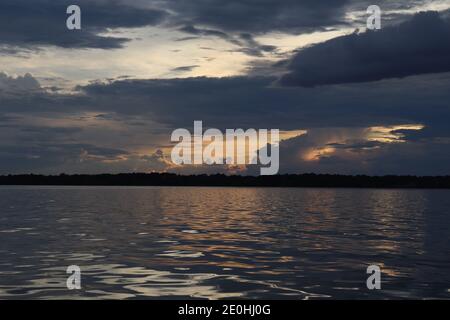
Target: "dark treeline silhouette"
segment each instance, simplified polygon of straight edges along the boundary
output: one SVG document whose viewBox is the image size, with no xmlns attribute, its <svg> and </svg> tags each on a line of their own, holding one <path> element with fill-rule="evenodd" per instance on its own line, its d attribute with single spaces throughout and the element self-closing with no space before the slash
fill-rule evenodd
<svg viewBox="0 0 450 320">
<path fill-rule="evenodd" d="M 311 174 L 263 176 L 229 176 L 221 174 L 213 175 L 192 175 L 188 176 L 165 173 L 128 173 L 126 174 L 73 175 L 60 174 L 51 176 L 28 174 L 30 175 L 14 175 L 0 176 L 0 185 L 52 185 L 85 186 L 202 186 L 263 187 L 321 187 L 344 188 L 450 188 L 450 176 L 423 177 L 411 176 L 366 176 L 362 175 L 354 176 L 319 174 Z"/>
</svg>

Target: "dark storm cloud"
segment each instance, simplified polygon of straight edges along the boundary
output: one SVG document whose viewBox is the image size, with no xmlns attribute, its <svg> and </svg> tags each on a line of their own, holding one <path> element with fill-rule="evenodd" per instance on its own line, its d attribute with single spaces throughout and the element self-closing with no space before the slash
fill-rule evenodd
<svg viewBox="0 0 450 320">
<path fill-rule="evenodd" d="M 448 72 L 450 68 L 450 19 L 441 17 L 437 12 L 424 12 L 416 15 L 410 20 L 397 26 L 387 27 L 378 31 L 370 31 L 360 34 L 353 34 L 333 39 L 310 47 L 300 51 L 295 55 L 288 67 L 289 73 L 282 77 L 281 84 L 288 86 L 301 86 L 308 87 L 320 85 L 374 81 L 390 78 L 398 78 L 420 74 Z"/>
<path fill-rule="evenodd" d="M 314 161 L 307 161 L 301 157 L 303 151 L 307 153 L 313 148 L 319 147 L 314 141 L 314 131 L 308 136 L 304 136 L 281 142 L 280 147 L 280 173 L 294 173 L 303 172 L 310 173 L 347 174 L 387 175 L 391 174 L 410 175 L 448 175 L 450 171 L 449 163 L 450 161 L 449 142 L 435 141 L 431 140 L 412 142 L 408 141 L 404 143 L 391 143 L 369 142 L 345 146 L 333 146 L 337 150 L 319 157 Z"/>
<path fill-rule="evenodd" d="M 63 165 L 68 166 L 65 168 L 70 170 L 70 166 L 76 166 L 85 161 L 90 161 L 94 160 L 101 161 L 115 159 L 119 156 L 127 155 L 127 151 L 108 148 L 104 148 L 88 144 L 59 144 L 42 142 L 42 143 L 22 145 L 0 145 L 0 172 L 5 173 L 11 173 L 46 172 L 53 167 L 63 170 Z M 59 173 L 63 171 L 51 171 L 55 173 Z"/>
<path fill-rule="evenodd" d="M 379 5 L 383 13 L 383 20 L 385 24 L 404 20 L 408 15 L 398 10 L 413 10 L 414 8 L 430 2 L 426 0 L 396 1 L 384 0 L 265 0 L 258 1 L 250 0 L 198 0 L 194 1 L 176 0 L 169 0 L 164 2 L 164 7 L 169 9 L 173 14 L 170 18 L 170 22 L 175 25 L 181 25 L 189 26 L 180 30 L 193 34 L 205 36 L 212 35 L 227 37 L 231 34 L 250 33 L 254 35 L 272 32 L 282 32 L 295 34 L 335 28 L 341 26 L 349 26 L 357 28 L 366 26 L 366 11 L 369 5 Z M 347 14 L 351 12 L 357 13 L 358 20 L 350 21 Z M 201 29 L 208 30 L 202 33 Z"/>
<path fill-rule="evenodd" d="M 27 127 L 21 128 L 21 131 L 33 134 L 34 137 L 48 138 L 53 136 L 53 137 L 57 135 L 63 135 L 65 136 L 82 131 L 82 128 L 76 127 L 44 127 L 34 126 L 31 126 Z"/>
<path fill-rule="evenodd" d="M 410 175 L 446 175 L 450 173 L 450 168 L 448 164 L 450 160 L 449 141 L 432 141 L 428 140 L 415 142 L 408 141 L 400 143 L 384 143 L 376 141 L 356 141 L 352 140 L 341 143 L 320 143 L 321 138 L 332 138 L 340 128 L 335 128 L 334 130 L 313 129 L 308 134 L 280 142 L 280 173 L 313 173 L 336 174 L 350 174 L 387 175 L 391 174 Z M 335 148 L 334 152 L 319 154 L 320 150 L 329 147 Z M 306 160 L 304 156 L 314 152 L 317 156 L 313 161 L 309 156 Z M 258 168 L 250 168 L 250 174 L 258 174 Z"/>
<path fill-rule="evenodd" d="M 426 162 L 431 165 L 435 162 L 440 163 L 432 169 L 444 173 L 450 166 L 441 163 L 441 159 L 448 159 L 450 132 L 448 124 L 450 117 L 450 91 L 450 73 L 387 80 L 371 83 L 350 84 L 315 88 L 288 88 L 272 86 L 274 78 L 257 78 L 241 77 L 219 78 L 158 79 L 152 80 L 126 79 L 104 82 L 97 82 L 78 87 L 78 93 L 67 95 L 32 91 L 26 94 L 3 96 L 0 90 L 2 121 L 0 146 L 19 145 L 26 150 L 39 150 L 42 143 L 60 146 L 47 154 L 55 160 L 49 160 L 49 170 L 56 170 L 52 164 L 58 162 L 61 168 L 72 168 L 72 172 L 78 170 L 97 170 L 110 171 L 102 159 L 114 159 L 121 156 L 117 154 L 101 156 L 100 151 L 88 151 L 80 158 L 80 149 L 71 146 L 78 141 L 88 141 L 90 145 L 99 147 L 110 146 L 112 141 L 126 145 L 128 141 L 144 146 L 159 145 L 167 142 L 173 129 L 180 128 L 192 129 L 193 120 L 202 120 L 205 128 L 278 128 L 282 130 L 308 129 L 308 135 L 283 143 L 282 169 L 289 172 L 309 172 L 373 173 L 382 172 L 395 173 L 425 169 L 413 166 Z M 401 144 L 368 143 L 363 132 L 370 126 L 394 126 L 400 124 L 421 124 L 426 128 L 419 131 L 404 130 L 392 131 L 404 136 Z M 33 164 L 33 158 L 39 164 L 45 153 L 10 153 L 2 155 L 2 167 L 19 165 L 18 158 L 24 157 L 24 166 Z M 298 160 L 298 153 L 306 148 L 328 148 L 336 148 L 335 154 L 325 154 L 316 161 Z M 126 155 L 133 160 L 118 162 L 116 169 L 145 168 L 145 160 L 133 155 Z M 31 126 L 29 121 L 21 122 L 20 115 L 26 118 L 48 119 L 39 126 L 51 123 L 68 129 L 55 128 L 51 129 L 36 128 L 36 119 Z M 417 161 L 408 160 L 409 166 L 393 163 L 413 156 Z M 105 126 L 97 122 L 89 124 L 91 120 L 105 121 Z M 68 152 L 63 150 L 63 144 L 68 146 Z M 81 158 L 83 167 L 77 166 Z M 156 141 L 154 136 L 164 138 Z M 377 162 L 384 166 L 376 168 Z M 402 147 L 404 154 L 397 152 Z M 80 119 L 73 122 L 77 114 Z"/>
<path fill-rule="evenodd" d="M 74 1 L 64 0 L 60 1 L 42 0 L 1 0 L 0 5 L 0 45 L 6 46 L 2 49 L 13 53 L 16 48 L 27 48 L 52 45 L 65 48 L 99 48 L 106 49 L 122 47 L 124 43 L 131 39 L 116 37 L 101 36 L 100 33 L 105 32 L 110 28 L 129 28 L 155 25 L 161 22 L 166 14 L 163 10 L 155 9 L 136 8 L 121 1 L 106 1 L 80 0 Z M 68 6 L 74 4 L 81 6 L 82 30 L 71 31 L 67 29 L 66 24 L 67 15 L 66 10 Z"/>
<path fill-rule="evenodd" d="M 200 78 L 165 80 L 134 80 L 94 84 L 81 88 L 87 96 L 99 101 L 105 100 L 112 101 L 135 99 L 139 95 L 141 105 L 134 110 L 128 107 L 122 111 L 120 107 L 121 102 L 109 106 L 121 112 L 142 114 L 148 112 L 149 116 L 172 128 L 191 128 L 193 120 L 203 120 L 205 127 L 230 128 L 279 128 L 283 130 L 307 129 L 309 134 L 281 144 L 281 172 L 309 172 L 387 174 L 391 173 L 420 174 L 448 174 L 450 167 L 439 160 L 450 158 L 449 146 L 450 128 L 444 124 L 450 117 L 449 95 L 450 73 L 439 75 L 418 76 L 400 80 L 396 79 L 378 82 L 314 88 L 288 88 L 272 87 L 272 78 L 248 78 L 242 77 L 215 79 L 211 78 Z M 378 141 L 368 141 L 365 135 L 366 129 L 373 126 L 393 126 L 391 134 L 401 134 L 404 142 L 391 144 Z M 329 147 L 336 149 L 335 153 L 322 155 L 315 161 L 307 161 L 298 157 L 299 153 L 311 149 Z M 420 124 L 425 126 L 424 133 L 420 130 L 395 130 L 395 124 Z M 338 138 L 347 134 L 354 137 L 343 141 Z M 438 165 L 433 167 L 435 161 Z"/>
<path fill-rule="evenodd" d="M 201 0 L 195 1 L 173 0 L 167 0 L 167 6 L 172 9 L 178 14 L 177 21 L 187 21 L 193 25 L 200 26 L 208 26 L 226 32 L 239 32 L 262 33 L 273 31 L 284 31 L 295 32 L 313 30 L 342 23 L 346 7 L 353 2 L 349 0 L 337 0 L 333 1 L 315 0 L 265 0 L 261 1 L 247 0 Z"/>
<path fill-rule="evenodd" d="M 203 119 L 208 125 L 226 129 L 230 124 L 251 127 L 294 129 L 309 127 L 344 127 L 390 125 L 402 123 L 437 123 L 450 116 L 448 97 L 449 73 L 438 77 L 434 75 L 416 77 L 400 80 L 396 79 L 374 83 L 355 84 L 314 88 L 287 88 L 272 86 L 273 78 L 253 78 L 241 77 L 219 78 L 199 78 L 156 80 L 125 80 L 103 83 L 95 83 L 78 88 L 85 94 L 78 99 L 86 99 L 86 103 L 95 102 L 95 107 L 101 110 L 111 109 L 122 114 L 149 114 L 158 121 L 174 127 L 191 126 L 194 120 Z"/>
<path fill-rule="evenodd" d="M 261 1 L 247 0 L 198 0 L 194 1 L 174 0 L 163 1 L 147 0 L 132 2 L 117 0 L 79 0 L 75 1 L 65 0 L 56 1 L 46 0 L 2 0 L 0 4 L 0 54 L 19 54 L 24 51 L 31 52 L 45 46 L 56 46 L 66 48 L 92 48 L 111 49 L 123 47 L 130 38 L 120 37 L 113 37 L 102 35 L 106 31 L 117 28 L 131 28 L 158 25 L 175 29 L 196 36 L 212 36 L 222 38 L 241 46 L 249 42 L 239 38 L 241 34 L 249 34 L 253 36 L 270 32 L 282 32 L 295 33 L 310 32 L 349 24 L 346 14 L 354 10 L 364 13 L 369 4 L 380 4 L 388 16 L 390 9 L 406 8 L 405 2 L 400 2 L 401 6 L 385 0 L 371 1 L 339 0 L 330 1 L 320 0 L 265 0 Z M 66 27 L 66 7 L 72 4 L 80 5 L 82 12 L 82 31 L 69 31 Z M 258 55 L 248 49 L 252 46 L 248 45 L 244 52 L 254 55 Z M 260 48 L 259 53 L 263 52 L 269 48 Z M 412 1 L 414 5 L 424 1 Z"/>
<path fill-rule="evenodd" d="M 206 125 L 221 128 L 228 128 L 231 124 L 242 127 L 279 128 L 285 130 L 319 127 L 358 127 L 415 123 L 429 124 L 444 129 L 450 114 L 449 99 L 450 73 L 437 75 L 427 75 L 369 83 L 353 84 L 315 88 L 285 88 L 271 85 L 276 78 L 260 77 L 196 78 L 174 79 L 125 79 L 103 82 L 95 82 L 77 88 L 78 94 L 57 94 L 31 90 L 19 95 L 5 95 L 0 89 L 1 107 L 2 114 L 32 114 L 47 113 L 64 116 L 87 112 L 96 112 L 101 115 L 113 114 L 115 119 L 129 119 L 139 121 L 139 117 L 147 117 L 172 128 L 190 126 L 196 119 L 204 120 Z M 19 77 L 25 83 L 34 83 L 35 78 L 24 81 Z"/>
</svg>

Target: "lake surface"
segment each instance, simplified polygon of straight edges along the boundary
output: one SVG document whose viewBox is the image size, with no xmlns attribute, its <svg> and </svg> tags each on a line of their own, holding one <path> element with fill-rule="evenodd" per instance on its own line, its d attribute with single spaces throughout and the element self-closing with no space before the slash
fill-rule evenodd
<svg viewBox="0 0 450 320">
<path fill-rule="evenodd" d="M 450 298 L 450 190 L 285 189 L 271 188 L 113 187 L 4 187 L 0 188 L 0 299 L 73 299 L 156 299 L 193 298 L 216 299 L 234 298 L 251 299 L 374 299 Z M 369 290 L 366 285 L 368 265 L 378 265 L 381 269 L 381 290 Z M 66 268 L 77 264 L 81 269 L 81 290 L 68 290 Z"/>
</svg>

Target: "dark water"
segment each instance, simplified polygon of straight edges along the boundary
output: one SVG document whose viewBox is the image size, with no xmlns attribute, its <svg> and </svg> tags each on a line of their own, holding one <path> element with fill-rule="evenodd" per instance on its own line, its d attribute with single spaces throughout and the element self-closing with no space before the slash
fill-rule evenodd
<svg viewBox="0 0 450 320">
<path fill-rule="evenodd" d="M 311 299 L 450 298 L 450 191 L 404 190 L 209 188 L 178 188 L 0 187 L 0 299 L 71 298 L 121 299 L 126 298 L 205 298 L 209 299 L 240 298 Z M 366 267 L 373 264 L 380 265 L 382 273 L 381 290 L 368 290 L 366 286 Z M 66 286 L 66 267 L 77 264 L 82 269 L 81 290 L 68 290 Z"/>
</svg>

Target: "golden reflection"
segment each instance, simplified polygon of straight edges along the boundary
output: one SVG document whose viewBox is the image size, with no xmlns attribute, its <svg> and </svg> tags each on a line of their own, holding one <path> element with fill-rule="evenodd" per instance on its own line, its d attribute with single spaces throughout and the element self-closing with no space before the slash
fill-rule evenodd
<svg viewBox="0 0 450 320">
<path fill-rule="evenodd" d="M 424 219 L 423 214 L 426 205 L 420 192 L 413 190 L 406 191 L 404 190 L 372 190 L 366 204 L 370 210 L 368 211 L 370 215 L 367 218 L 368 222 L 372 224 L 371 235 L 376 236 L 382 236 L 384 239 L 368 240 L 366 242 L 369 248 L 375 252 L 399 254 L 405 249 L 403 244 L 397 240 L 406 232 L 415 239 L 411 244 L 415 252 L 422 251 L 424 244 L 424 235 L 422 229 L 416 227 L 423 224 Z"/>
<path fill-rule="evenodd" d="M 255 296 L 265 293 L 280 297 L 290 295 L 296 298 L 324 297 L 324 293 L 338 296 L 357 287 L 355 283 L 363 276 L 368 265 L 375 264 L 380 266 L 387 280 L 401 281 L 423 275 L 416 268 L 417 256 L 431 251 L 425 246 L 428 193 L 420 190 L 263 188 L 178 188 L 174 187 L 118 188 L 70 188 L 44 190 L 50 194 L 45 213 L 51 217 L 32 226 L 41 237 L 60 236 L 37 249 L 22 252 L 19 262 L 3 266 L 2 273 L 9 278 L 19 279 L 13 286 L 7 282 L 0 283 L 0 297 L 64 297 L 68 295 L 79 298 L 77 293 L 68 294 L 65 290 L 65 265 L 81 265 L 87 287 L 82 298 L 188 297 L 213 299 Z M 11 239 L 27 237 L 25 233 L 7 232 L 0 235 Z M 349 281 L 336 279 L 336 275 L 347 277 Z M 67 202 L 78 210 L 67 210 Z M 412 262 L 405 266 L 402 259 Z M 364 280 L 359 288 L 366 289 Z"/>
</svg>

